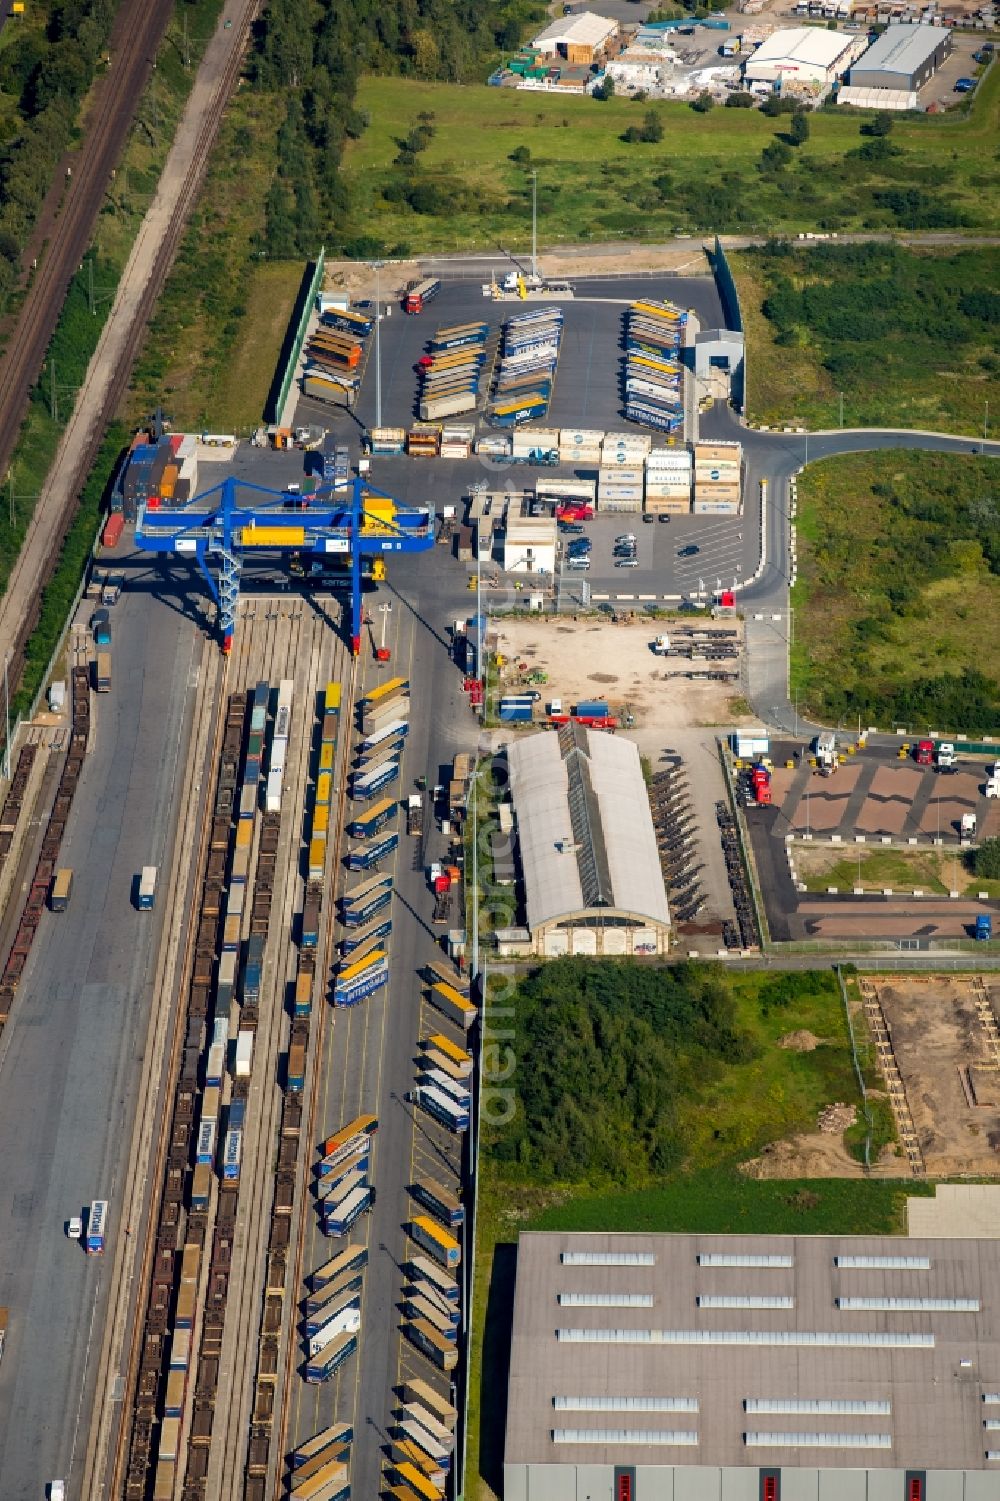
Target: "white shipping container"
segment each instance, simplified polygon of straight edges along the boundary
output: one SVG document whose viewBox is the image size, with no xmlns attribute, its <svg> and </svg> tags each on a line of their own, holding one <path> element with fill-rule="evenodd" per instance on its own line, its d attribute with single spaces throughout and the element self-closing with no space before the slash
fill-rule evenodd
<svg viewBox="0 0 1000 1501">
<path fill-rule="evenodd" d="M 572 429 L 560 429 L 559 440 L 560 447 L 580 447 L 584 448 L 599 447 L 604 440 L 605 434 L 600 431 Z"/>
<path fill-rule="evenodd" d="M 642 499 L 640 494 L 633 499 L 627 499 L 623 497 L 617 497 L 606 501 L 602 498 L 600 509 L 608 513 L 625 512 L 636 513 L 642 510 Z"/>
<path fill-rule="evenodd" d="M 737 514 L 739 509 L 737 501 L 700 500 L 696 498 L 693 507 L 694 514 Z"/>
<path fill-rule="evenodd" d="M 514 444 L 522 443 L 528 448 L 556 449 L 559 445 L 559 431 L 555 429 L 521 428 L 514 433 Z"/>
<path fill-rule="evenodd" d="M 672 497 L 650 496 L 647 491 L 645 506 L 646 511 L 652 514 L 688 514 L 691 509 L 691 503 L 690 496 L 686 494 L 682 497 Z"/>
<path fill-rule="evenodd" d="M 603 445 L 607 449 L 611 448 L 640 449 L 644 452 L 648 452 L 652 445 L 652 439 L 650 435 L 627 432 L 623 433 L 614 433 L 610 432 L 605 435 Z"/>
<path fill-rule="evenodd" d="M 266 784 L 265 805 L 267 813 L 280 813 L 281 809 L 283 774 L 279 771 L 271 771 L 268 775 Z"/>
<path fill-rule="evenodd" d="M 606 484 L 642 484 L 644 479 L 644 470 L 640 467 L 623 467 L 619 469 L 602 468 L 599 473 L 599 485 L 602 489 Z"/>
<path fill-rule="evenodd" d="M 646 463 L 647 472 L 654 470 L 676 470 L 691 471 L 693 467 L 693 459 L 691 453 L 686 449 L 677 447 L 653 449 L 647 456 Z"/>
<path fill-rule="evenodd" d="M 470 455 L 471 445 L 467 443 L 462 443 L 452 442 L 446 443 L 442 442 L 440 450 L 440 457 L 454 459 L 467 459 Z"/>
<path fill-rule="evenodd" d="M 671 495 L 683 493 L 690 494 L 691 490 L 691 483 L 690 476 L 685 476 L 679 471 L 667 471 L 646 475 L 646 493 Z"/>
<path fill-rule="evenodd" d="M 309 1337 L 308 1353 L 311 1358 L 319 1353 L 325 1346 L 341 1333 L 356 1333 L 361 1327 L 360 1311 L 355 1308 L 347 1308 L 333 1318 L 315 1334 Z"/>
<path fill-rule="evenodd" d="M 597 483 L 593 480 L 574 478 L 570 479 L 552 479 L 538 478 L 535 487 L 535 495 L 537 499 L 557 499 L 561 498 L 576 499 L 593 502 Z"/>
<path fill-rule="evenodd" d="M 707 461 L 731 461 L 740 462 L 742 454 L 742 448 L 739 442 L 727 440 L 715 442 L 702 441 L 695 444 L 694 453 L 696 463 L 702 460 Z"/>
<path fill-rule="evenodd" d="M 574 448 L 570 449 L 560 446 L 559 453 L 559 460 L 561 464 L 579 466 L 590 468 L 598 468 L 601 460 L 601 451 L 599 446 L 591 448 Z"/>
<path fill-rule="evenodd" d="M 235 1055 L 235 1078 L 249 1078 L 251 1074 L 254 1042 L 254 1034 L 252 1030 L 242 1029 L 238 1032 Z"/>
<path fill-rule="evenodd" d="M 602 491 L 600 495 L 600 505 L 601 509 L 607 509 L 613 501 L 621 501 L 641 503 L 643 498 L 643 490 L 641 486 L 618 486 Z"/>
<path fill-rule="evenodd" d="M 283 773 L 286 761 L 288 740 L 286 736 L 275 736 L 272 743 L 269 761 L 269 771 Z"/>
</svg>

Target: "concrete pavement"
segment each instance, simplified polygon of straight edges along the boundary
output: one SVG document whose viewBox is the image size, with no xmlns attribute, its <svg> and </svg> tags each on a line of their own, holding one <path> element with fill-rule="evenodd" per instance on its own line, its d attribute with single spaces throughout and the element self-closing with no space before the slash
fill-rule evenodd
<svg viewBox="0 0 1000 1501">
<path fill-rule="evenodd" d="M 131 904 L 133 877 L 144 864 L 166 865 L 173 837 L 175 805 L 194 695 L 191 680 L 193 634 L 176 614 L 141 595 L 124 594 L 113 612 L 115 681 L 112 693 L 94 699 L 96 727 L 73 806 L 61 860 L 75 870 L 74 893 L 67 913 L 45 915 L 3 1039 L 0 1071 L 0 1302 L 10 1309 L 8 1339 L 0 1369 L 0 1471 L 4 1501 L 36 1501 L 49 1478 L 67 1477 L 71 1496 L 83 1455 L 110 1259 L 89 1258 L 64 1236 L 64 1222 L 96 1197 L 110 1198 L 110 1238 L 122 1233 L 114 1200 L 137 1102 L 138 1063 L 145 1043 L 155 951 L 165 913 L 139 914 Z"/>
</svg>

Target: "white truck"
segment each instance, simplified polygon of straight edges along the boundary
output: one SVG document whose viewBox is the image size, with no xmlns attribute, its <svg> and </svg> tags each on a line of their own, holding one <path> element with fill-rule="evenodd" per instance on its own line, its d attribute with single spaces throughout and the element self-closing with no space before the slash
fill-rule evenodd
<svg viewBox="0 0 1000 1501">
<path fill-rule="evenodd" d="M 668 635 L 660 635 L 655 638 L 652 648 L 655 655 L 668 655 L 670 651 L 670 640 Z"/>
<path fill-rule="evenodd" d="M 817 765 L 826 775 L 835 770 L 837 765 L 836 738 L 834 732 L 827 731 L 819 734 L 815 739 L 813 748 Z"/>
<path fill-rule="evenodd" d="M 954 744 L 947 742 L 941 742 L 937 749 L 937 764 L 939 768 L 946 769 L 953 769 L 957 764 L 957 759 Z"/>
<path fill-rule="evenodd" d="M 976 836 L 977 828 L 977 818 L 975 813 L 963 813 L 961 817 L 961 835 L 962 839 L 971 839 Z"/>
<path fill-rule="evenodd" d="M 986 782 L 984 790 L 986 798 L 1000 798 L 1000 762 L 987 766 L 986 775 Z"/>
</svg>

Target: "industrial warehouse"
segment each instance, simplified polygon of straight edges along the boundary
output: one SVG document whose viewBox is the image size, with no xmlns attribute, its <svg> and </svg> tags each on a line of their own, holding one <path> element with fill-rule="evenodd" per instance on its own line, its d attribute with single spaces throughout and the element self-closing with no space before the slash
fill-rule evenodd
<svg viewBox="0 0 1000 1501">
<path fill-rule="evenodd" d="M 574 722 L 562 726 L 557 733 L 537 735 L 511 744 L 507 751 L 526 912 L 527 936 L 507 936 L 508 952 L 519 946 L 550 957 L 566 954 L 660 955 L 668 950 L 669 916 L 647 792 L 636 745 Z"/>
<path fill-rule="evenodd" d="M 996 1501 L 1000 1455 L 992 1434 L 1000 1428 L 1000 1322 L 997 1311 L 1000 1241 L 971 1239 L 526 1233 L 519 1239 L 504 1457 L 504 1501 L 654 1501 Z"/>
<path fill-rule="evenodd" d="M 851 69 L 849 80 L 851 88 L 912 92 L 919 90 L 952 52 L 951 32 L 942 26 L 922 25 L 890 25 Z"/>
</svg>

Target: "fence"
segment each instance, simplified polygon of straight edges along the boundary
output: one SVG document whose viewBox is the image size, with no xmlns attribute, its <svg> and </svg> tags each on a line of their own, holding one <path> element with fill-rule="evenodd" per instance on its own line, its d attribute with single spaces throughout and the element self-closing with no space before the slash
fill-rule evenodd
<svg viewBox="0 0 1000 1501">
<path fill-rule="evenodd" d="M 267 421 L 280 422 L 296 372 L 316 296 L 322 281 L 325 268 L 325 247 L 320 247 L 306 294 L 302 297 L 295 334 L 289 347 L 283 373 L 276 385 L 276 391 L 265 414 Z"/>
<path fill-rule="evenodd" d="M 744 327 L 737 289 L 726 254 L 718 235 L 716 235 L 714 249 L 710 258 L 724 314 L 726 327 L 743 334 Z M 733 405 L 740 411 L 744 411 L 747 386 L 747 347 L 744 339 L 743 356 L 738 375 L 734 373 L 731 391 Z"/>
</svg>

